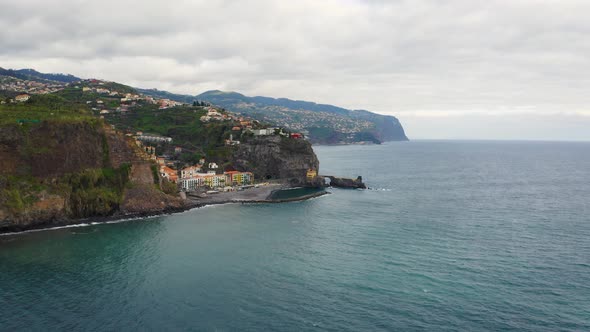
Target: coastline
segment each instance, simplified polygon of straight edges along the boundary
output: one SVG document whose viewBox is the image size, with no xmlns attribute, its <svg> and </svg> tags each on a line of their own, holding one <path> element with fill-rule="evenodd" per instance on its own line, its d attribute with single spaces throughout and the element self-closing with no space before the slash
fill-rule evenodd
<svg viewBox="0 0 590 332">
<path fill-rule="evenodd" d="M 331 193 L 323 190 L 316 193 L 285 199 L 270 199 L 269 197 L 276 191 L 287 189 L 282 185 L 271 185 L 258 188 L 253 188 L 245 190 L 241 192 L 221 192 L 212 196 L 200 199 L 194 198 L 187 198 L 185 206 L 178 208 L 164 208 L 163 210 L 132 213 L 119 213 L 109 216 L 99 216 L 81 219 L 70 219 L 56 220 L 49 223 L 35 225 L 24 229 L 17 227 L 0 230 L 0 236 L 9 236 L 41 231 L 57 230 L 69 227 L 80 227 L 101 224 L 122 222 L 171 215 L 185 212 L 209 206 L 232 204 L 255 204 L 284 203 L 302 201 L 329 194 Z M 252 196 L 250 197 L 238 198 L 241 196 Z M 238 195 L 228 195 L 237 193 Z M 245 195 L 238 194 L 245 193 Z"/>
</svg>

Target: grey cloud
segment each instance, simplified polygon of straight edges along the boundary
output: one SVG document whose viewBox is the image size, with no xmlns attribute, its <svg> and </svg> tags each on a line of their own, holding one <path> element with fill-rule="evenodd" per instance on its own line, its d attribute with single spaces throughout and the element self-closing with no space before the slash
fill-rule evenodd
<svg viewBox="0 0 590 332">
<path fill-rule="evenodd" d="M 498 111 L 530 107 L 538 113 L 590 110 L 590 99 L 586 91 L 590 78 L 590 24 L 585 16 L 590 10 L 590 3 L 582 0 L 553 2 L 524 1 L 356 1 L 352 0 L 252 1 L 82 1 L 0 0 L 0 67 L 33 67 L 40 70 L 67 72 L 86 77 L 100 77 L 145 87 L 155 87 L 193 94 L 215 88 L 235 90 L 245 93 L 304 99 L 408 117 L 410 135 L 428 137 L 431 129 L 412 119 L 421 111 L 474 111 L 484 109 Z M 571 131 L 563 120 L 564 138 Z M 440 121 L 420 116 L 423 121 Z"/>
</svg>

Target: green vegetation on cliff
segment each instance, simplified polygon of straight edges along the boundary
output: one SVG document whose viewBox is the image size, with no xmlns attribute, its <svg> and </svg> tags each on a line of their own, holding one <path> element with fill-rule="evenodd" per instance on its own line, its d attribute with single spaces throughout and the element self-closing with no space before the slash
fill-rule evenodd
<svg viewBox="0 0 590 332">
<path fill-rule="evenodd" d="M 0 123 L 0 231 L 5 227 L 28 227 L 22 226 L 62 219 L 72 219 L 96 216 L 107 216 L 119 211 L 126 189 L 129 185 L 130 164 L 124 163 L 112 168 L 109 144 L 101 120 L 64 107 L 64 113 L 69 115 L 59 119 L 51 117 L 35 122 L 18 123 L 10 121 Z M 21 113 L 42 111 L 34 108 L 36 104 L 32 102 L 33 110 L 26 103 L 15 109 Z M 61 99 L 43 98 L 45 103 L 57 101 L 58 107 L 63 104 Z M 3 111 L 14 112 L 15 108 Z"/>
<path fill-rule="evenodd" d="M 79 218 L 95 216 L 107 216 L 112 214 L 118 210 L 123 198 L 124 190 L 128 183 L 131 166 L 128 164 L 124 164 L 117 168 L 89 169 L 63 177 L 62 179 L 65 184 L 60 187 L 69 198 L 69 205 L 70 217 Z"/>
<path fill-rule="evenodd" d="M 37 123 L 43 121 L 66 122 L 98 121 L 93 118 L 86 106 L 68 100 L 60 96 L 52 94 L 45 95 L 33 95 L 28 101 L 19 103 L 9 103 L 0 105 L 0 126 L 19 123 Z"/>
<path fill-rule="evenodd" d="M 173 145 L 182 147 L 187 151 L 181 156 L 183 160 L 195 162 L 202 156 L 221 161 L 230 159 L 231 149 L 225 146 L 225 139 L 229 138 L 233 124 L 229 121 L 215 121 L 204 123 L 199 118 L 207 113 L 204 107 L 196 106 L 181 106 L 165 109 L 160 109 L 155 105 L 142 105 L 125 114 L 115 113 L 107 116 L 106 120 L 117 128 L 132 131 L 141 131 L 146 133 L 157 134 L 173 138 Z"/>
<path fill-rule="evenodd" d="M 30 177 L 4 176 L 0 176 L 0 206 L 4 206 L 11 214 L 16 214 L 24 212 L 26 208 L 31 206 L 34 202 L 38 201 L 37 193 L 47 190 L 47 186 L 42 182 Z"/>
<path fill-rule="evenodd" d="M 116 212 L 122 201 L 124 190 L 128 184 L 129 180 L 130 164 L 124 164 L 118 168 L 86 169 L 79 172 L 64 175 L 56 178 L 46 179 L 23 175 L 19 176 L 5 175 L 0 175 L 0 207 L 5 207 L 12 214 L 17 217 L 27 213 L 33 204 L 42 200 L 44 196 L 55 195 L 65 198 L 66 217 L 79 218 L 94 216 L 106 216 Z"/>
</svg>

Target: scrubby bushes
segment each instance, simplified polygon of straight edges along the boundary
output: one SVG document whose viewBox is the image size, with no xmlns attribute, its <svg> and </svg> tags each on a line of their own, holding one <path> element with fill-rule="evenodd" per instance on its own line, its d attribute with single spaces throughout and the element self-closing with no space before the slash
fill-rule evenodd
<svg viewBox="0 0 590 332">
<path fill-rule="evenodd" d="M 77 218 L 95 216 L 97 215 L 102 216 L 110 215 L 118 210 L 122 200 L 124 190 L 129 181 L 129 176 L 131 168 L 129 164 L 124 164 L 116 169 L 111 168 L 95 169 L 86 170 L 82 172 L 67 176 L 67 183 L 70 191 L 69 200 L 69 208 L 71 216 Z"/>
</svg>

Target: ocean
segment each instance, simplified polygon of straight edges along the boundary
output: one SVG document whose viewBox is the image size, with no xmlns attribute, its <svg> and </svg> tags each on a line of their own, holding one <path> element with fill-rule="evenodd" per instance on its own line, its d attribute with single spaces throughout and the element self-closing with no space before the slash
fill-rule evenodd
<svg viewBox="0 0 590 332">
<path fill-rule="evenodd" d="M 0 237 L 0 330 L 124 330 L 287 331 L 590 331 L 590 143 L 459 141 L 411 141 L 368 146 L 319 146 L 314 148 L 320 159 L 320 174 L 355 177 L 361 174 L 369 190 L 328 189 L 332 194 L 305 201 L 280 204 L 212 206 L 155 218 L 4 236 Z"/>
</svg>

